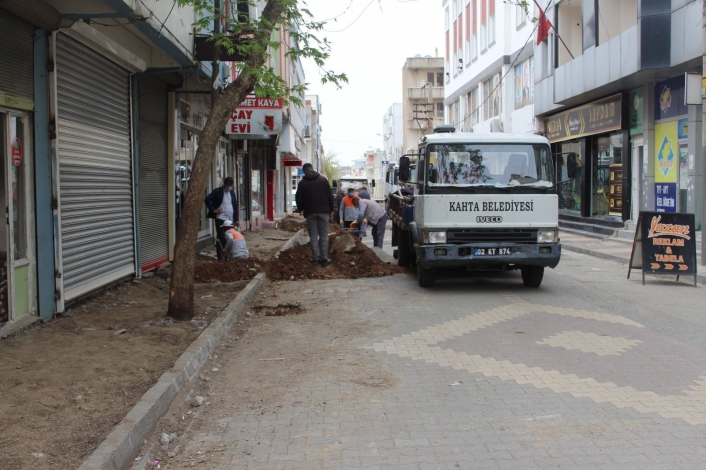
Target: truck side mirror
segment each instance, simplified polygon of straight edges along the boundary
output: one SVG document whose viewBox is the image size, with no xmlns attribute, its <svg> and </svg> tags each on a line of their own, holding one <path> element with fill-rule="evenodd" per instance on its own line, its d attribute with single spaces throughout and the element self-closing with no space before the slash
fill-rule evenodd
<svg viewBox="0 0 706 470">
<path fill-rule="evenodd" d="M 409 157 L 403 156 L 399 160 L 399 172 L 398 176 L 400 181 L 404 183 L 408 182 L 410 178 L 410 162 Z"/>
<path fill-rule="evenodd" d="M 372 187 L 374 188 L 376 183 L 375 182 L 374 178 L 372 181 L 371 179 L 371 187 Z"/>
</svg>

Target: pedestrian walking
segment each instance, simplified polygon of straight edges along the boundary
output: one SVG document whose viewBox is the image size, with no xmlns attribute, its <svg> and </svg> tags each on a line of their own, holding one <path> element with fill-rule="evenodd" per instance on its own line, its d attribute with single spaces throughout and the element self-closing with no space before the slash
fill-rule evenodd
<svg viewBox="0 0 706 470">
<path fill-rule="evenodd" d="M 354 189 L 350 186 L 347 191 L 347 195 L 343 199 L 340 206 L 339 211 L 339 218 L 342 224 L 346 228 L 350 228 L 351 223 L 357 220 L 358 216 L 358 209 L 353 203 L 353 198 L 356 197 Z"/>
<path fill-rule="evenodd" d="M 371 227 L 373 239 L 373 245 L 379 248 L 383 247 L 384 236 L 386 225 L 388 218 L 387 214 L 383 206 L 372 200 L 362 200 L 358 197 L 353 197 L 353 205 L 358 209 L 359 213 L 356 223 L 360 226 L 365 222 Z"/>
<path fill-rule="evenodd" d="M 223 181 L 223 185 L 215 189 L 205 197 L 204 202 L 208 210 L 207 217 L 214 219 L 217 239 L 221 244 L 222 248 L 227 242 L 223 225 L 225 221 L 239 222 L 239 213 L 237 200 L 233 188 L 233 177 L 226 177 Z M 216 249 L 219 261 L 222 258 L 220 249 Z M 229 195 L 231 197 L 224 197 Z"/>
<path fill-rule="evenodd" d="M 312 253 L 312 264 L 324 267 L 329 265 L 331 261 L 328 257 L 328 229 L 329 219 L 333 215 L 334 203 L 328 180 L 313 169 L 313 165 L 305 163 L 302 168 L 304 175 L 298 184 L 295 198 L 298 210 L 302 213 L 307 220 L 307 226 L 310 239 L 310 246 Z"/>
<path fill-rule="evenodd" d="M 242 234 L 235 229 L 233 224 L 229 219 L 222 224 L 225 235 L 227 241 L 225 245 L 222 245 L 222 256 L 226 261 L 230 261 L 240 259 L 249 259 L 249 252 L 247 248 L 245 240 Z"/>
<path fill-rule="evenodd" d="M 359 190 L 358 196 L 360 199 L 369 200 L 371 200 L 371 197 L 367 189 L 367 187 L 363 186 L 360 191 Z"/>
</svg>

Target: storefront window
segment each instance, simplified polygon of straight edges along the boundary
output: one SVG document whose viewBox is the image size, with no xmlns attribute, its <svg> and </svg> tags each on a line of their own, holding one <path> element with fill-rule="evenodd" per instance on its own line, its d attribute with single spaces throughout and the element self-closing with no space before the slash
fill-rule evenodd
<svg viewBox="0 0 706 470">
<path fill-rule="evenodd" d="M 595 155 L 591 181 L 591 216 L 622 215 L 622 133 L 609 135 L 595 138 Z"/>
<path fill-rule="evenodd" d="M 557 190 L 559 201 L 559 209 L 581 211 L 581 178 L 583 170 L 583 160 L 580 151 L 580 143 L 576 142 L 566 142 L 559 144 L 559 153 L 556 157 Z"/>
</svg>

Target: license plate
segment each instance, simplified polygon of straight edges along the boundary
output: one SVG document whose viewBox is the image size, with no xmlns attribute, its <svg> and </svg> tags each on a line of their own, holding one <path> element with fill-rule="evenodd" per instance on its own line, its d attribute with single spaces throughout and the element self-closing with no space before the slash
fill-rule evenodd
<svg viewBox="0 0 706 470">
<path fill-rule="evenodd" d="M 508 255 L 512 253 L 512 249 L 508 247 L 497 247 L 495 248 L 474 248 L 473 251 L 474 256 L 495 256 Z"/>
</svg>

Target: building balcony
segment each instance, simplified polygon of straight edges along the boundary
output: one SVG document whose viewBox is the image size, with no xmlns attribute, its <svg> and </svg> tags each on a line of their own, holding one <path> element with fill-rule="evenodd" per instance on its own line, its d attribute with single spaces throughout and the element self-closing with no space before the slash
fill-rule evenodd
<svg viewBox="0 0 706 470">
<path fill-rule="evenodd" d="M 415 57 L 407 59 L 407 68 L 410 69 L 443 69 L 443 58 L 439 57 Z"/>
<path fill-rule="evenodd" d="M 431 93 L 431 99 L 442 100 L 444 99 L 444 87 L 431 87 L 430 90 L 426 88 L 416 87 L 418 88 L 407 88 L 407 99 L 429 99 Z"/>
</svg>

